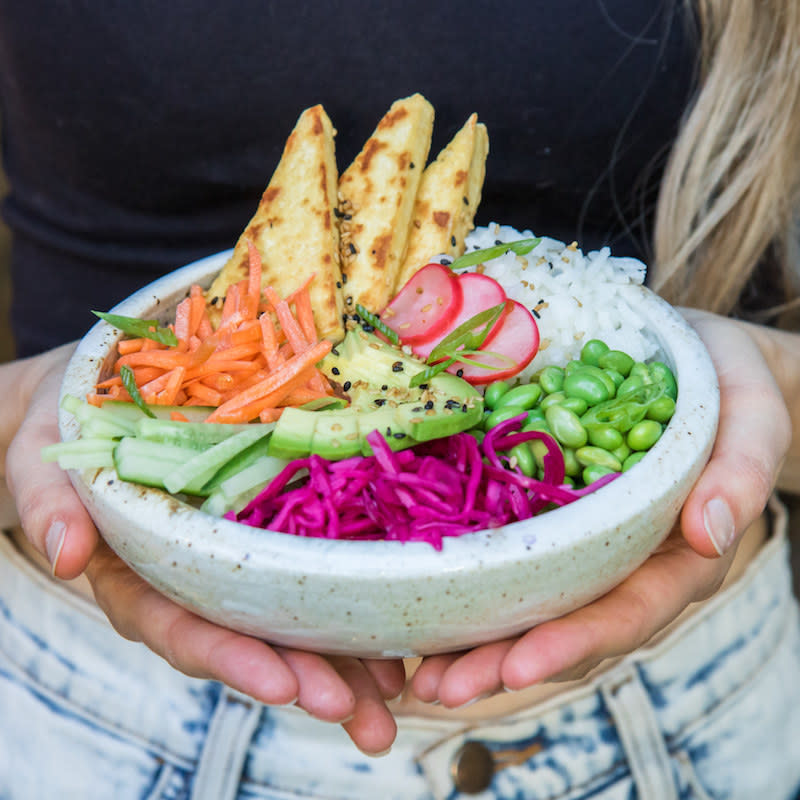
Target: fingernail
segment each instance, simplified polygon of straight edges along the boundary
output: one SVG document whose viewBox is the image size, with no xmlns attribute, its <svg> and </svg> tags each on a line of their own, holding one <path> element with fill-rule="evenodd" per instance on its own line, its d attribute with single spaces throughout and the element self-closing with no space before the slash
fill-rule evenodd
<svg viewBox="0 0 800 800">
<path fill-rule="evenodd" d="M 46 554 L 51 565 L 52 574 L 55 575 L 57 563 L 61 553 L 65 539 L 67 528 L 65 523 L 60 520 L 54 520 L 51 524 L 46 534 L 45 541 Z"/>
<path fill-rule="evenodd" d="M 391 746 L 385 750 L 380 752 L 374 753 L 363 751 L 368 756 L 374 758 L 381 758 L 386 756 L 390 754 L 392 749 Z"/>
<path fill-rule="evenodd" d="M 735 536 L 735 522 L 731 511 L 726 501 L 718 497 L 714 497 L 704 505 L 703 516 L 705 529 L 712 543 L 719 554 L 723 555 L 732 546 Z"/>
</svg>

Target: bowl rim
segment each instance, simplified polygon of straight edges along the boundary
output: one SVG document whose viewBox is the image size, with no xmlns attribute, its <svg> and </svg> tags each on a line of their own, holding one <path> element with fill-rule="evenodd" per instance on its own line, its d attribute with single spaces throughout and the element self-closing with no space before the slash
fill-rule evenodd
<svg viewBox="0 0 800 800">
<path fill-rule="evenodd" d="M 118 481 L 114 491 L 128 515 L 153 512 L 153 501 L 166 502 L 172 521 L 163 534 L 154 528 L 153 538 L 174 537 L 176 505 L 192 531 L 195 554 L 240 559 L 244 550 L 256 561 L 267 558 L 273 566 L 276 560 L 299 574 L 350 573 L 355 577 L 367 570 L 377 570 L 389 581 L 393 576 L 436 577 L 468 569 L 478 560 L 484 567 L 501 567 L 506 563 L 534 559 L 608 533 L 609 527 L 640 514 L 675 490 L 672 481 L 654 490 L 644 466 L 668 455 L 698 474 L 707 459 L 716 434 L 719 411 L 719 390 L 712 362 L 702 342 L 680 313 L 646 287 L 633 284 L 619 288 L 639 294 L 636 301 L 646 304 L 647 315 L 672 362 L 680 388 L 673 420 L 639 466 L 576 502 L 500 528 L 444 538 L 441 551 L 424 542 L 338 540 L 294 536 L 213 517 L 160 491 Z M 111 309 L 113 313 L 150 318 L 167 315 L 193 282 L 207 286 L 233 251 L 225 250 L 185 265 L 143 287 Z M 61 392 L 83 396 L 93 388 L 87 376 L 99 373 L 120 333 L 103 320 L 94 324 L 77 346 L 64 375 Z M 77 423 L 61 409 L 58 422 L 64 440 L 77 437 Z M 701 409 L 712 418 L 696 428 L 691 425 L 692 412 Z M 704 377 L 706 383 L 681 379 L 694 371 Z M 87 486 L 86 476 L 73 470 L 70 479 Z M 92 480 L 94 488 L 103 482 Z"/>
</svg>

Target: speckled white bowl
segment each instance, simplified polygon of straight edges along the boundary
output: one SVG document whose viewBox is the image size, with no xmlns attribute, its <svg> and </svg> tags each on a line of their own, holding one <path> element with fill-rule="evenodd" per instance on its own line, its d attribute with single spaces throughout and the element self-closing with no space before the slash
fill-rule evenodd
<svg viewBox="0 0 800 800">
<path fill-rule="evenodd" d="M 695 333 L 676 311 L 643 287 L 631 286 L 638 307 L 646 314 L 681 387 L 675 415 L 661 439 L 638 466 L 600 490 L 568 506 L 504 528 L 446 539 L 441 552 L 424 543 L 335 541 L 303 538 L 257 529 L 209 516 L 159 491 L 119 481 L 112 470 L 71 472 L 71 480 L 107 542 L 135 571 L 176 602 L 217 623 L 280 644 L 323 652 L 378 657 L 435 654 L 510 636 L 574 609 L 607 592 L 640 565 L 668 533 L 688 492 L 706 463 L 716 432 L 719 402 L 717 379 L 708 354 Z M 124 315 L 166 320 L 191 283 L 208 284 L 227 258 L 225 252 L 179 269 L 133 295 L 113 310 Z M 63 380 L 63 392 L 83 397 L 109 365 L 118 333 L 105 323 L 97 323 L 80 343 Z M 72 417 L 62 412 L 60 423 L 64 440 L 75 438 L 78 432 Z"/>
</svg>

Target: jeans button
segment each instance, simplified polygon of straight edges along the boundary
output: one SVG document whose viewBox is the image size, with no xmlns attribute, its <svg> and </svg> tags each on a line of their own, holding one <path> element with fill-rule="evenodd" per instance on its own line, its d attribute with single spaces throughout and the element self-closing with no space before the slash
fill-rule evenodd
<svg viewBox="0 0 800 800">
<path fill-rule="evenodd" d="M 491 784 L 495 769 L 494 759 L 489 749 L 484 745 L 475 741 L 466 741 L 454 756 L 451 766 L 451 772 L 455 788 L 463 794 L 477 794 L 488 788 Z"/>
</svg>

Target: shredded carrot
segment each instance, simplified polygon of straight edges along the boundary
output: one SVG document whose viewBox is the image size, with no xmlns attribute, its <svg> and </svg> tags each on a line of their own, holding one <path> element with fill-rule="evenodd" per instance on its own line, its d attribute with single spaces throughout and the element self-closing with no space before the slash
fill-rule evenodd
<svg viewBox="0 0 800 800">
<path fill-rule="evenodd" d="M 204 405 L 216 408 L 207 421 L 242 422 L 276 420 L 286 406 L 294 406 L 333 395 L 331 384 L 315 365 L 331 350 L 331 342 L 317 338 L 309 290 L 312 278 L 283 299 L 271 287 L 261 288 L 262 264 L 258 249 L 249 241 L 248 277 L 229 287 L 223 302 L 219 326 L 214 330 L 210 320 L 203 289 L 195 284 L 177 306 L 171 327 L 178 341 L 177 346 L 165 345 L 148 338 L 133 338 L 119 342 L 115 374 L 98 383 L 86 400 L 98 406 L 109 399 L 132 401 L 119 375 L 122 366 L 129 367 L 145 403 L 180 406 Z M 172 412 L 173 419 L 187 418 L 179 412 Z"/>
</svg>

